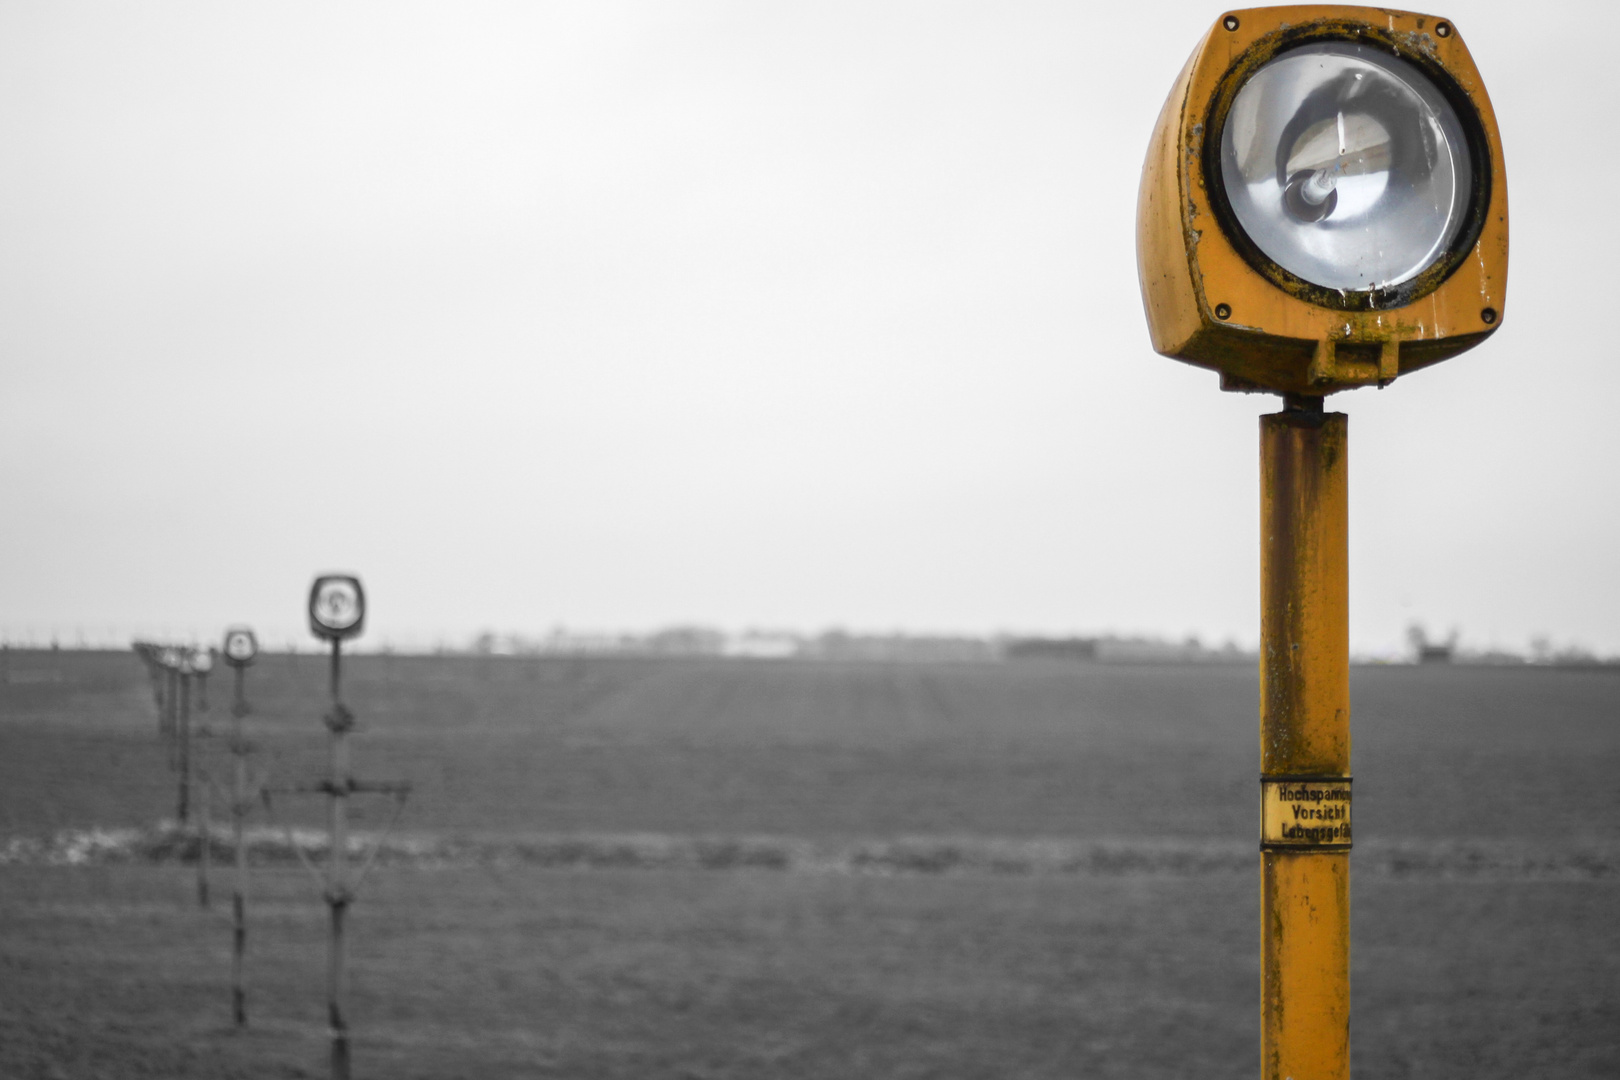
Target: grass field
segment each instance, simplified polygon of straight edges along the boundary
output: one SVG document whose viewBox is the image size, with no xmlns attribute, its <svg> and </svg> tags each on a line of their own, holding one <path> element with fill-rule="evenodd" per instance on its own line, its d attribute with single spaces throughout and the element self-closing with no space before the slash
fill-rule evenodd
<svg viewBox="0 0 1620 1080">
<path fill-rule="evenodd" d="M 1038 664 L 886 665 L 704 660 L 360 657 L 348 665 L 347 694 L 366 727 L 355 742 L 357 772 L 415 781 L 406 830 L 489 856 L 381 866 L 355 910 L 356 1075 L 382 1077 L 1206 1077 L 1257 1071 L 1256 688 L 1250 668 Z M 1382 1077 L 1615 1076 L 1620 1069 L 1620 676 L 1603 670 L 1366 668 L 1353 675 L 1357 827 L 1354 1000 L 1357 1075 Z M 146 860 L 62 866 L 22 858 L 0 870 L 0 1077 L 226 1077 L 323 1075 L 323 912 L 310 879 L 281 860 L 255 873 L 252 1030 L 228 1030 L 228 926 L 196 908 L 189 868 Z M 144 826 L 173 813 L 174 790 L 144 673 L 131 654 L 11 653 L 0 695 L 0 837 L 44 837 L 94 826 Z M 268 656 L 249 674 L 250 728 L 276 784 L 314 779 L 324 767 L 321 658 Z M 564 837 L 586 852 L 744 841 L 755 851 L 839 853 L 840 859 L 533 859 Z M 210 718 L 224 722 L 229 677 L 214 677 Z M 317 821 L 319 806 L 280 801 L 288 818 Z M 1051 849 L 1090 857 L 1024 858 Z"/>
</svg>

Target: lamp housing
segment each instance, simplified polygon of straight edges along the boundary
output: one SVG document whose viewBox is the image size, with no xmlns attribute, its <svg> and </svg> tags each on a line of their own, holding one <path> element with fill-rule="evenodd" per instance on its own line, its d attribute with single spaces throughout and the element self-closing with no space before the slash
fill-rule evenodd
<svg viewBox="0 0 1620 1080">
<path fill-rule="evenodd" d="M 315 636 L 332 641 L 336 641 L 359 636 L 363 630 L 365 614 L 365 594 L 359 578 L 352 574 L 319 575 L 312 584 L 308 602 L 309 627 Z"/>
<path fill-rule="evenodd" d="M 258 646 L 256 636 L 250 628 L 239 626 L 227 628 L 224 637 L 221 652 L 227 662 L 235 667 L 245 667 L 251 665 L 256 657 Z"/>
<path fill-rule="evenodd" d="M 1482 80 L 1454 24 L 1436 16 L 1354 6 L 1304 5 L 1234 10 L 1219 17 L 1189 58 L 1160 113 L 1142 173 L 1137 216 L 1138 272 L 1152 343 L 1161 354 L 1220 372 L 1222 389 L 1319 396 L 1366 385 L 1381 385 L 1476 346 L 1500 327 L 1504 311 L 1508 245 L 1506 173 L 1496 120 Z"/>
</svg>

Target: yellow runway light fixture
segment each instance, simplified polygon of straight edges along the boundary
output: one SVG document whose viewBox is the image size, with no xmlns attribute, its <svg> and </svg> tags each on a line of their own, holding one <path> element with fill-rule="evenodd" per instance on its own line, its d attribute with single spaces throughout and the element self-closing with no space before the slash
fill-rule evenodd
<svg viewBox="0 0 1620 1080">
<path fill-rule="evenodd" d="M 1469 52 L 1451 22 L 1433 16 L 1347 6 L 1297 6 L 1234 11 L 1218 19 L 1193 53 L 1162 109 L 1144 168 L 1138 206 L 1138 268 L 1153 346 L 1165 355 L 1219 371 L 1224 389 L 1317 395 L 1379 383 L 1463 352 L 1496 331 L 1504 311 L 1507 253 L 1506 177 L 1494 114 Z"/>
<path fill-rule="evenodd" d="M 190 668 L 197 681 L 199 707 L 203 712 L 208 710 L 207 688 L 209 676 L 214 666 L 214 651 L 210 648 L 198 647 L 190 650 Z"/>
<path fill-rule="evenodd" d="M 249 627 L 234 626 L 227 629 L 224 636 L 222 652 L 228 664 L 238 668 L 250 665 L 254 662 L 258 651 L 257 637 Z"/>
<path fill-rule="evenodd" d="M 365 593 L 358 577 L 344 574 L 331 574 L 318 576 L 312 585 L 308 601 L 309 626 L 315 636 L 334 642 L 360 635 L 364 626 L 365 610 Z"/>
<path fill-rule="evenodd" d="M 247 992 L 246 969 L 247 920 L 246 914 L 249 874 L 246 822 L 251 801 L 249 792 L 256 787 L 262 790 L 262 782 L 250 784 L 247 759 L 252 749 L 244 734 L 243 721 L 249 712 L 245 691 L 246 669 L 254 663 L 258 650 L 257 636 L 250 627 L 236 625 L 225 629 L 221 654 L 234 673 L 234 692 L 230 746 L 233 759 L 231 808 L 235 871 L 232 902 L 233 933 L 232 938 L 232 999 L 234 1024 L 239 1030 L 247 1026 Z"/>
<path fill-rule="evenodd" d="M 346 916 L 358 888 L 379 849 L 380 836 L 357 867 L 350 867 L 349 800 L 360 794 L 388 794 L 395 799 L 395 814 L 383 831 L 391 830 L 411 789 L 408 781 L 361 781 L 351 774 L 348 738 L 355 728 L 355 715 L 341 699 L 342 642 L 363 632 L 366 613 L 366 595 L 358 577 L 351 574 L 327 574 L 316 577 L 309 592 L 307 608 L 311 632 L 330 643 L 330 707 L 323 718 L 329 733 L 330 768 L 327 775 L 320 783 L 283 790 L 322 793 L 328 798 L 329 834 L 324 895 L 330 915 L 327 979 L 327 1011 L 330 1041 L 330 1063 L 332 1080 L 348 1080 L 350 1073 L 350 1036 L 347 1016 L 348 978 Z"/>
<path fill-rule="evenodd" d="M 1453 23 L 1435 16 L 1348 6 L 1297 6 L 1230 11 L 1216 20 L 1188 61 L 1162 109 L 1143 169 L 1138 206 L 1138 271 L 1153 346 L 1159 353 L 1220 372 L 1222 389 L 1280 393 L 1284 411 L 1261 417 L 1261 632 L 1260 667 L 1261 1059 L 1263 1080 L 1348 1080 L 1350 1073 L 1349 909 L 1352 820 L 1348 607 L 1348 419 L 1322 409 L 1326 394 L 1392 380 L 1470 349 L 1499 328 L 1504 310 L 1508 242 L 1505 169 L 1495 119 L 1480 77 Z"/>
</svg>

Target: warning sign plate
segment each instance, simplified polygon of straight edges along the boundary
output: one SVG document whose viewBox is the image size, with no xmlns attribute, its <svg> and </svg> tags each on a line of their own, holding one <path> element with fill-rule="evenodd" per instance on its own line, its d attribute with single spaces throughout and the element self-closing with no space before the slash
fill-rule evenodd
<svg viewBox="0 0 1620 1080">
<path fill-rule="evenodd" d="M 1351 777 L 1262 777 L 1261 848 L 1271 850 L 1310 850 L 1343 851 L 1351 848 Z"/>
</svg>

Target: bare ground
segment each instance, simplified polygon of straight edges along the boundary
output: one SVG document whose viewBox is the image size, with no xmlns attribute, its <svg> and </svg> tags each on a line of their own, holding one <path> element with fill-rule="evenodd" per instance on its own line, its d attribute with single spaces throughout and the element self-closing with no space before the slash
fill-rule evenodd
<svg viewBox="0 0 1620 1080">
<path fill-rule="evenodd" d="M 354 912 L 355 1075 L 363 1077 L 1196 1077 L 1253 1075 L 1257 1068 L 1256 877 L 1224 857 L 1200 863 L 1084 864 L 1062 873 L 993 872 L 981 866 L 593 869 L 474 858 L 441 868 L 381 866 Z M 832 846 L 907 838 L 1225 849 L 1254 835 L 1254 675 L 1252 670 L 1044 665 L 807 665 L 719 662 L 363 658 L 352 669 L 352 698 L 370 728 L 355 741 L 359 770 L 418 782 L 407 824 L 420 835 L 513 843 L 533 835 L 768 836 Z M 1354 899 L 1356 1073 L 1376 1077 L 1614 1076 L 1620 1069 L 1620 881 L 1610 868 L 1620 819 L 1620 679 L 1606 672 L 1363 670 L 1355 674 L 1358 859 Z M 310 879 L 284 864 L 254 874 L 251 1030 L 229 1029 L 228 924 L 197 909 L 190 867 L 138 862 L 87 866 L 0 865 L 0 1077 L 283 1077 L 324 1075 L 323 910 Z M 172 811 L 174 792 L 144 678 L 132 656 L 11 655 L 10 671 L 59 672 L 0 686 L 0 833 L 28 838 L 91 825 L 146 825 Z M 313 777 L 322 767 L 318 662 L 270 657 L 249 676 L 260 755 L 284 779 Z M 225 681 L 215 678 L 211 717 L 222 719 Z"/>
</svg>

